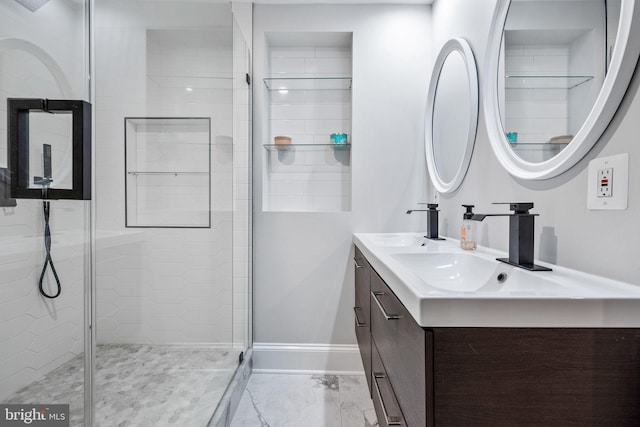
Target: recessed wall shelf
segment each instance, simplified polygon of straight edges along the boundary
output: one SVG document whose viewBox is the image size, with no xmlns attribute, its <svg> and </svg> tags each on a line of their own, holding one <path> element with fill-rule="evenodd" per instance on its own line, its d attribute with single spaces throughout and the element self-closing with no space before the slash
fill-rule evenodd
<svg viewBox="0 0 640 427">
<path fill-rule="evenodd" d="M 593 76 L 542 76 L 534 75 L 530 76 L 516 75 L 505 75 L 505 89 L 571 89 L 587 82 L 593 79 Z"/>
<path fill-rule="evenodd" d="M 330 148 L 338 150 L 350 150 L 351 144 L 263 144 L 264 148 L 269 151 L 276 151 L 287 150 L 291 148 L 298 148 L 308 150 L 322 150 Z"/>
<path fill-rule="evenodd" d="M 136 176 L 141 175 L 175 175 L 173 176 L 182 175 L 208 175 L 210 172 L 202 171 L 203 172 L 197 171 L 191 171 L 193 172 L 185 171 L 129 171 L 128 174 Z"/>
<path fill-rule="evenodd" d="M 125 205 L 126 227 L 179 228 L 211 228 L 211 120 L 207 117 L 126 117 L 125 122 L 125 168 L 126 172 Z"/>
<path fill-rule="evenodd" d="M 277 212 L 351 212 L 351 148 L 349 144 L 336 144 L 330 135 L 338 133 L 352 136 L 352 33 L 323 32 L 297 33 L 270 33 L 267 42 L 268 66 L 261 77 L 264 84 L 263 91 L 266 116 L 264 132 L 258 139 L 263 145 L 262 153 L 264 172 L 262 207 L 264 211 Z M 279 136 L 288 136 L 292 140 L 287 144 L 275 144 Z"/>
<path fill-rule="evenodd" d="M 267 89 L 272 91 L 289 90 L 350 90 L 352 83 L 352 77 L 302 77 L 298 78 L 288 77 L 274 77 L 272 78 L 264 78 L 264 83 Z"/>
</svg>

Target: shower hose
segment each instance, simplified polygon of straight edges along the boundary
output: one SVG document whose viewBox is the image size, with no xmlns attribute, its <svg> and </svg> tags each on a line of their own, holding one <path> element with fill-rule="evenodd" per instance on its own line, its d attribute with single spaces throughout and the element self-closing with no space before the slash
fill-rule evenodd
<svg viewBox="0 0 640 427">
<path fill-rule="evenodd" d="M 44 236 L 46 255 L 39 281 L 39 290 L 43 297 L 51 299 L 57 298 L 61 292 L 61 284 L 51 257 L 51 235 L 49 223 L 50 211 L 50 202 L 44 200 L 43 205 L 44 219 L 45 225 Z M 57 293 L 53 294 L 49 294 L 44 290 L 43 283 L 45 275 L 48 265 L 50 265 L 52 273 L 54 275 L 57 287 Z"/>
</svg>

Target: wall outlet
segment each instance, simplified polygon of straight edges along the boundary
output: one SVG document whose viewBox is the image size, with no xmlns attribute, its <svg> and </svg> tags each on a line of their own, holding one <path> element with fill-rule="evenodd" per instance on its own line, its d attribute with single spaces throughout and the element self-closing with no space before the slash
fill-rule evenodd
<svg viewBox="0 0 640 427">
<path fill-rule="evenodd" d="M 588 209 L 593 210 L 623 210 L 628 208 L 628 171 L 629 155 L 625 153 L 618 155 L 594 159 L 589 162 L 588 173 Z"/>
<path fill-rule="evenodd" d="M 597 193 L 597 197 L 612 197 L 613 177 L 613 168 L 607 168 L 598 170 Z"/>
</svg>

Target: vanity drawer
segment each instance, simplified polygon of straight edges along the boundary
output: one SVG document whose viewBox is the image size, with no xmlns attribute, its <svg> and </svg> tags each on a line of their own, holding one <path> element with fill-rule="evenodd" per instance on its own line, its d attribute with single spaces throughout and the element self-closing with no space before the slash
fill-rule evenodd
<svg viewBox="0 0 640 427">
<path fill-rule="evenodd" d="M 432 378 L 432 368 L 426 369 L 432 362 L 432 332 L 426 331 L 418 325 L 403 305 L 373 269 L 371 269 L 371 329 L 374 346 L 378 350 L 381 361 L 384 366 L 388 379 L 394 391 L 402 411 L 405 415 L 407 426 L 412 427 L 420 427 L 432 425 L 432 393 L 427 388 L 427 383 L 431 384 Z M 431 402 L 426 401 L 429 394 Z"/>
<path fill-rule="evenodd" d="M 405 426 L 407 425 L 402 414 L 400 407 L 395 396 L 395 394 L 381 360 L 378 352 L 374 343 L 372 346 L 372 398 L 379 426 L 383 427 L 390 426 Z"/>
<path fill-rule="evenodd" d="M 370 395 L 372 391 L 371 362 L 371 346 L 370 323 L 370 302 L 369 298 L 370 292 L 370 282 L 371 268 L 359 249 L 356 246 L 354 259 L 355 277 L 355 303 L 354 310 L 355 332 L 368 384 Z"/>
</svg>

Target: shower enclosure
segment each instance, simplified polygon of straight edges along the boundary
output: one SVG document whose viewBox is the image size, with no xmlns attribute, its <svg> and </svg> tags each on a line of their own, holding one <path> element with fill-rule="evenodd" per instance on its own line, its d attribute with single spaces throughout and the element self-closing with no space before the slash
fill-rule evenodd
<svg viewBox="0 0 640 427">
<path fill-rule="evenodd" d="M 70 417 L 72 425 L 80 425 L 90 412 L 90 406 L 86 404 L 90 389 L 92 340 L 89 328 L 91 312 L 91 202 L 80 200 L 50 200 L 48 209 L 51 238 L 51 258 L 60 282 L 60 295 L 53 299 L 42 296 L 39 290 L 39 280 L 46 259 L 45 240 L 44 201 L 36 199 L 11 199 L 8 142 L 7 98 L 92 101 L 89 89 L 88 36 L 88 9 L 85 4 L 70 0 L 30 1 L 18 0 L 0 4 L 0 207 L 0 404 L 6 407 L 0 412 L 6 418 L 5 409 L 15 411 L 32 409 L 34 405 L 69 404 L 63 416 Z M 29 185 L 39 182 L 34 178 L 47 176 L 44 159 L 50 157 L 54 188 L 68 180 L 71 163 L 69 152 L 71 127 L 65 116 L 41 112 L 29 114 Z M 42 280 L 43 290 L 50 296 L 57 294 L 57 284 L 51 269 L 47 268 Z"/>
<path fill-rule="evenodd" d="M 250 180 L 250 50 L 246 42 L 251 25 L 251 6 L 217 1 L 85 0 L 12 0 L 0 6 L 0 178 L 0 404 L 29 409 L 26 405 L 68 405 L 69 425 L 202 425 L 215 424 L 212 417 L 240 362 L 246 357 L 251 341 L 250 255 L 251 251 Z M 50 200 L 51 257 L 61 283 L 60 297 L 52 299 L 39 295 L 38 282 L 47 253 L 42 200 L 11 199 L 8 186 L 6 98 L 71 99 L 92 103 L 92 200 Z M 31 175 L 46 176 L 46 151 L 55 169 L 67 161 L 64 146 L 69 124 L 48 119 L 41 122 L 34 119 L 30 125 Z M 55 294 L 57 280 L 49 269 L 43 277 L 45 290 Z"/>
</svg>

